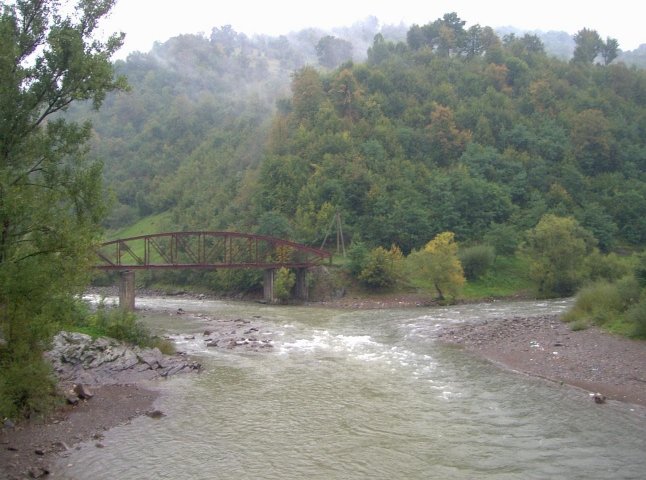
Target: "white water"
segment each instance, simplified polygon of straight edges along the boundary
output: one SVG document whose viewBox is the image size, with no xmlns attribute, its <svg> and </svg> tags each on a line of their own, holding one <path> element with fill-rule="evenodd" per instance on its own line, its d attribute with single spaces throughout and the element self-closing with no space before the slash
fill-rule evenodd
<svg viewBox="0 0 646 480">
<path fill-rule="evenodd" d="M 275 349 L 267 353 L 244 353 L 206 348 L 198 335 L 194 341 L 177 337 L 206 367 L 202 374 L 161 382 L 162 395 L 156 406 L 168 415 L 160 420 L 142 417 L 106 433 L 101 450 L 92 441 L 60 462 L 54 478 L 135 479 L 165 478 L 184 479 L 511 479 L 582 478 L 644 479 L 646 470 L 646 418 L 642 411 L 620 404 L 597 406 L 581 391 L 505 371 L 435 342 L 432 335 L 439 325 L 536 313 L 562 312 L 568 302 L 522 302 L 406 310 L 349 311 L 186 300 L 140 299 L 137 307 L 161 310 L 146 312 L 146 322 L 162 331 L 186 335 L 203 331 L 204 319 L 168 314 L 180 307 L 190 314 L 204 313 L 221 318 L 259 317 L 272 328 Z"/>
</svg>

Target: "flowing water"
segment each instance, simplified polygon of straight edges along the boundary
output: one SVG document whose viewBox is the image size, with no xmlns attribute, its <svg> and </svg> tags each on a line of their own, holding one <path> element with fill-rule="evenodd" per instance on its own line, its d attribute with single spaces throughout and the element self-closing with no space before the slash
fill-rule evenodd
<svg viewBox="0 0 646 480">
<path fill-rule="evenodd" d="M 596 406 L 581 391 L 499 369 L 456 349 L 438 344 L 433 336 L 439 325 L 536 313 L 562 312 L 568 302 L 522 302 L 404 310 L 372 310 L 356 311 L 149 298 L 138 300 L 138 307 L 157 309 L 158 313 L 148 312 L 145 321 L 160 331 L 181 334 L 203 332 L 205 320 L 189 315 L 169 315 L 176 309 L 223 318 L 258 318 L 273 331 L 274 350 L 262 353 L 207 349 L 198 336 L 179 345 L 200 359 L 204 372 L 160 382 L 163 393 L 155 406 L 168 415 L 159 421 L 143 416 L 107 432 L 99 449 L 91 441 L 60 462 L 56 477 L 72 479 L 548 479 L 646 479 L 646 419 L 642 410 L 619 404 Z"/>
</svg>

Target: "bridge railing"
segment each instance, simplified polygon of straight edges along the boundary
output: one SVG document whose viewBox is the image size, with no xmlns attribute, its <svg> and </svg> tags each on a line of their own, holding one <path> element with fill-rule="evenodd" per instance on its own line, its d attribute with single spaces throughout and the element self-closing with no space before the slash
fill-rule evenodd
<svg viewBox="0 0 646 480">
<path fill-rule="evenodd" d="M 117 270 L 197 268 L 209 269 L 226 268 L 277 268 L 283 266 L 291 268 L 306 268 L 322 264 L 332 259 L 329 252 L 290 241 L 268 236 L 229 232 L 215 232 L 199 231 L 197 232 L 170 232 L 139 236 L 115 240 L 102 244 L 97 252 L 99 259 L 96 268 L 107 270 Z"/>
</svg>

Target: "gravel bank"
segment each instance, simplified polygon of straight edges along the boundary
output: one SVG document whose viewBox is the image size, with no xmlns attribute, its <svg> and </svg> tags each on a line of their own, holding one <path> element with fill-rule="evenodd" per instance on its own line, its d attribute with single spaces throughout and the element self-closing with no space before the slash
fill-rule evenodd
<svg viewBox="0 0 646 480">
<path fill-rule="evenodd" d="M 457 345 L 468 351 L 512 370 L 575 386 L 593 393 L 600 393 L 609 399 L 646 406 L 646 341 L 633 340 L 613 335 L 594 327 L 579 331 L 573 331 L 555 315 L 546 316 L 513 318 L 478 324 L 469 324 L 448 328 L 439 333 L 442 342 Z"/>
</svg>

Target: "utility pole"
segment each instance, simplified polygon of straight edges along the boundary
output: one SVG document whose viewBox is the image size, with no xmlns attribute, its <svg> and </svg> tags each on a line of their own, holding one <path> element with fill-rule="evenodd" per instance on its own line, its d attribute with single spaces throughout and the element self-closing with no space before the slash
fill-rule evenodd
<svg viewBox="0 0 646 480">
<path fill-rule="evenodd" d="M 340 213 L 336 210 L 335 214 L 327 229 L 325 236 L 321 245 L 321 249 L 323 248 L 326 242 L 332 227 L 336 222 L 336 245 L 337 253 L 342 252 L 344 259 L 346 254 L 344 238 Z"/>
</svg>

